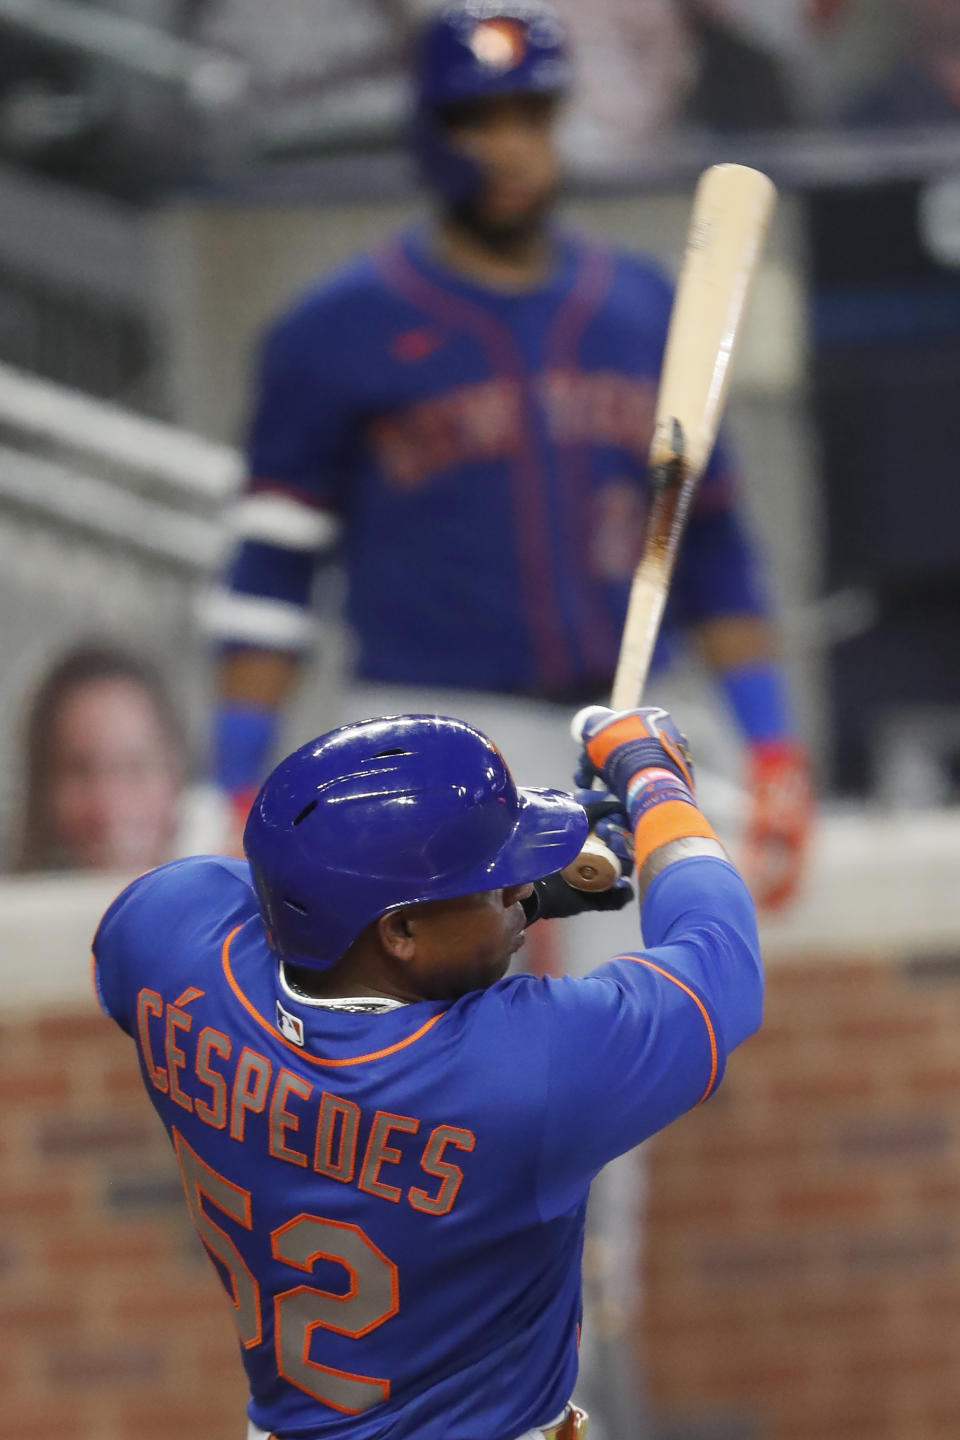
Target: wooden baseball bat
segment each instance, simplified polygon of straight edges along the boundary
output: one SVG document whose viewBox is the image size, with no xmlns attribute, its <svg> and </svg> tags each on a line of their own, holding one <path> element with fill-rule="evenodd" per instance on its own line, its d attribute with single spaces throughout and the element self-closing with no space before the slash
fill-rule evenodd
<svg viewBox="0 0 960 1440">
<path fill-rule="evenodd" d="M 694 198 L 683 261 L 672 308 L 659 387 L 649 462 L 650 505 L 641 556 L 634 574 L 611 698 L 613 710 L 630 709 L 640 703 L 662 618 L 678 548 L 695 490 L 712 453 L 728 388 L 734 352 L 776 196 L 774 184 L 761 172 L 739 165 L 721 163 L 702 173 Z M 578 858 L 562 873 L 569 884 L 584 891 L 608 889 L 621 872 L 615 855 L 592 835 Z M 573 738 L 582 740 L 582 711 L 573 721 Z"/>
</svg>

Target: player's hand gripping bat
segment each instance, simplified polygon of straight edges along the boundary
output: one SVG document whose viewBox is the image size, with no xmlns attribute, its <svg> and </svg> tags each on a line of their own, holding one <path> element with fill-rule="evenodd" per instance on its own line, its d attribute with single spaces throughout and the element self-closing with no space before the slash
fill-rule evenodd
<svg viewBox="0 0 960 1440">
<path fill-rule="evenodd" d="M 706 170 L 700 178 L 694 199 L 685 252 L 670 318 L 649 459 L 650 506 L 641 557 L 634 574 L 611 700 L 613 710 L 633 708 L 640 703 L 665 605 L 678 547 L 694 493 L 712 452 L 729 383 L 731 362 L 777 191 L 769 178 L 752 168 L 723 163 Z M 592 835 L 578 858 L 562 873 L 569 884 L 581 890 L 607 889 L 621 873 L 615 855 Z M 574 739 L 581 740 L 579 716 L 573 722 Z"/>
</svg>

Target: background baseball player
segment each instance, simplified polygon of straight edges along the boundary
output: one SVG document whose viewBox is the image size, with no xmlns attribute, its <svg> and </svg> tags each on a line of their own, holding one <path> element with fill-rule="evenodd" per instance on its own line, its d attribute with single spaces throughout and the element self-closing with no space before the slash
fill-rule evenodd
<svg viewBox="0 0 960 1440">
<path fill-rule="evenodd" d="M 548 875 L 577 855 L 589 824 L 581 807 L 564 792 L 518 790 L 498 750 L 473 727 L 433 715 L 360 722 L 318 739 L 283 761 L 259 792 L 244 834 L 250 864 L 211 856 L 175 862 L 136 880 L 107 911 L 94 942 L 97 987 L 106 1011 L 136 1040 L 145 1086 L 172 1139 L 192 1216 L 235 1311 L 250 1388 L 250 1437 L 452 1440 L 571 1440 L 585 1432 L 569 1401 L 576 1374 L 580 1324 L 580 1258 L 588 1186 L 602 1166 L 713 1093 L 730 1050 L 759 1025 L 762 985 L 752 901 L 696 804 L 684 742 L 663 710 L 597 711 L 585 729 L 585 780 L 599 771 L 631 828 L 648 947 L 610 961 L 584 980 L 504 976 L 528 924 L 559 885 L 576 906 L 591 903 Z"/>
<path fill-rule="evenodd" d="M 351 715 L 427 708 L 463 712 L 510 744 L 517 763 L 538 783 L 554 783 L 563 774 L 562 731 L 551 703 L 600 699 L 608 690 L 644 515 L 645 459 L 671 294 L 656 266 L 555 227 L 551 219 L 561 177 L 553 127 L 572 72 L 558 19 L 540 4 L 473 2 L 446 6 L 422 33 L 416 60 L 415 150 L 438 204 L 436 216 L 321 282 L 275 323 L 263 345 L 249 441 L 250 488 L 233 518 L 241 540 L 211 612 L 212 629 L 224 644 L 215 725 L 216 774 L 243 814 L 269 763 L 279 720 L 312 637 L 309 602 L 318 562 L 343 558 L 357 682 L 343 709 Z M 806 758 L 795 732 L 754 549 L 735 508 L 733 465 L 722 445 L 713 458 L 687 538 L 658 661 L 667 663 L 685 631 L 712 669 L 748 746 L 749 877 L 760 902 L 783 902 L 795 885 L 810 813 Z"/>
</svg>

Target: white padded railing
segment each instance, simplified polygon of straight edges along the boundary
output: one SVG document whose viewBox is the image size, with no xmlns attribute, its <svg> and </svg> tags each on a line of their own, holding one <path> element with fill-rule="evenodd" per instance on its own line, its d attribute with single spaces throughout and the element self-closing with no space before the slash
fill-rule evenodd
<svg viewBox="0 0 960 1440">
<path fill-rule="evenodd" d="M 33 447 L 88 455 L 93 467 L 107 466 L 112 471 L 126 470 L 130 477 L 146 480 L 173 500 L 221 504 L 233 494 L 241 481 L 241 461 L 237 451 L 164 423 L 152 420 L 0 364 L 0 428 L 10 429 Z"/>
<path fill-rule="evenodd" d="M 0 629 L 0 863 L 17 796 L 22 725 L 30 695 L 53 659 L 73 645 L 92 639 L 117 643 L 160 664 L 197 735 L 203 731 L 205 658 L 196 618 L 201 593 L 223 558 L 228 538 L 223 511 L 241 481 L 241 460 L 234 450 L 0 365 L 0 611 L 5 619 Z"/>
<path fill-rule="evenodd" d="M 223 552 L 225 534 L 223 525 L 214 520 L 173 509 L 98 478 L 80 473 L 66 466 L 0 444 L 0 509 L 9 513 L 20 512 L 48 522 L 53 530 L 72 529 L 102 541 L 106 540 L 176 566 L 205 573 L 215 568 Z"/>
</svg>

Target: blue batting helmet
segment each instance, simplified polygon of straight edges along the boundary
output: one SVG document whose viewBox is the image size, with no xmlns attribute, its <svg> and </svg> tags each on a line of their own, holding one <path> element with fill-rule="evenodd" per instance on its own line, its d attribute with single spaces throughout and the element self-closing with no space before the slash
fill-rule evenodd
<svg viewBox="0 0 960 1440">
<path fill-rule="evenodd" d="M 454 0 L 425 25 L 420 36 L 415 65 L 414 147 L 424 179 L 451 201 L 469 199 L 481 181 L 477 165 L 449 144 L 441 120 L 443 110 L 462 101 L 527 92 L 562 95 L 571 84 L 571 67 L 563 25 L 554 10 L 536 0 Z"/>
<path fill-rule="evenodd" d="M 280 763 L 262 786 L 247 820 L 243 841 L 271 945 L 280 957 L 320 970 L 331 966 L 369 923 L 390 910 L 406 905 L 526 883 L 562 868 L 578 854 L 588 829 L 584 811 L 567 793 L 518 788 L 497 749 L 482 733 L 456 718 L 413 715 L 370 720 L 344 726 L 305 745 Z"/>
</svg>

